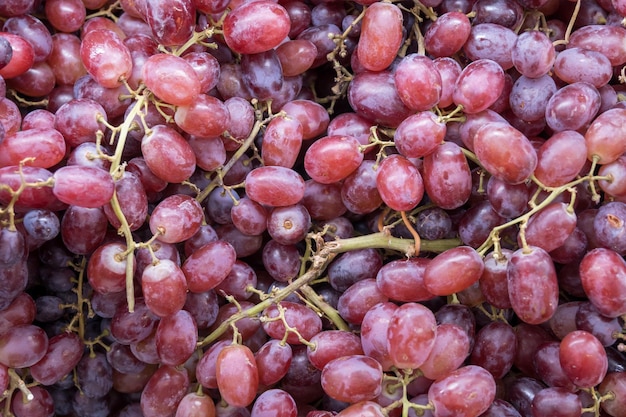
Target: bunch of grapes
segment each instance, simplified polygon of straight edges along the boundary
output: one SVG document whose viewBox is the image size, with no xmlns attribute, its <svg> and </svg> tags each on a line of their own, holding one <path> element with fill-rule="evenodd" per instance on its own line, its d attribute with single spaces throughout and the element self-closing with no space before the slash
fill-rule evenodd
<svg viewBox="0 0 626 417">
<path fill-rule="evenodd" d="M 2 0 L 0 10 L 0 415 L 8 417 L 410 417 L 626 417 L 626 58 L 626 0 Z"/>
</svg>

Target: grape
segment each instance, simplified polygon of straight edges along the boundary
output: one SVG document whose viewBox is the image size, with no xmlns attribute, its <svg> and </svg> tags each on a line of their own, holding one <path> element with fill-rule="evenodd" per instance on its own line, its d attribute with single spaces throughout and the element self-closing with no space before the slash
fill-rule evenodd
<svg viewBox="0 0 626 417">
<path fill-rule="evenodd" d="M 367 415 L 373 417 L 382 417 L 386 415 L 382 407 L 378 404 L 374 402 L 370 401 L 361 401 L 349 406 L 337 414 L 335 415 L 338 417 L 355 417 Z"/>
<path fill-rule="evenodd" d="M 381 71 L 388 67 L 393 61 L 397 53 L 402 41 L 402 27 L 403 19 L 402 14 L 399 8 L 392 4 L 386 3 L 374 3 L 367 10 L 361 24 L 361 33 L 358 44 L 357 49 L 361 63 L 367 69 L 371 71 Z"/>
<path fill-rule="evenodd" d="M 18 35 L 5 32 L 0 32 L 0 37 L 7 40 L 10 44 L 12 53 L 9 62 L 0 69 L 0 76 L 6 79 L 10 79 L 18 76 L 24 73 L 33 66 L 35 57 L 33 48 L 29 41 Z"/>
<path fill-rule="evenodd" d="M 554 387 L 556 388 L 547 388 L 540 391 L 533 398 L 531 406 L 533 416 L 541 417 L 544 416 L 560 416 L 564 417 L 573 416 L 580 416 L 582 407 L 580 399 L 577 395 L 562 388 Z"/>
<path fill-rule="evenodd" d="M 530 195 L 529 187 L 525 183 L 515 184 L 510 184 L 492 176 L 487 183 L 487 197 L 492 209 L 503 218 L 514 218 L 520 216 L 528 209 L 527 205 Z M 538 172 L 536 168 L 535 174 Z"/>
<path fill-rule="evenodd" d="M 69 33 L 57 33 L 52 35 L 52 50 L 46 62 L 50 65 L 56 78 L 57 84 L 66 85 L 70 84 L 72 85 L 82 76 L 87 73 L 80 56 L 80 50 L 81 40 L 76 36 Z"/>
<path fill-rule="evenodd" d="M 241 5 L 226 16 L 223 24 L 224 38 L 230 49 L 240 54 L 253 54 L 268 51 L 279 45 L 290 32 L 290 22 L 289 15 L 284 7 L 267 0 Z"/>
<path fill-rule="evenodd" d="M 604 165 L 612 162 L 618 159 L 626 150 L 626 144 L 616 139 L 621 136 L 623 127 L 621 123 L 626 116 L 626 109 L 618 108 L 613 108 L 601 114 L 592 121 L 584 135 L 587 146 L 587 158 L 591 160 L 598 157 L 598 163 Z"/>
<path fill-rule="evenodd" d="M 203 170 L 208 171 L 213 171 L 226 163 L 226 151 L 222 140 L 218 137 L 210 137 L 190 136 L 188 141 L 195 154 L 197 166 Z"/>
<path fill-rule="evenodd" d="M 139 373 L 145 370 L 148 365 L 135 357 L 129 345 L 126 345 L 115 342 L 110 346 L 110 350 L 106 352 L 106 357 L 114 372 L 123 373 Z"/>
<path fill-rule="evenodd" d="M 281 110 L 285 112 L 287 116 L 296 119 L 301 123 L 303 130 L 303 140 L 313 139 L 326 131 L 330 121 L 329 115 L 324 107 L 313 101 L 300 99 L 290 101 L 282 106 Z"/>
<path fill-rule="evenodd" d="M 126 304 L 120 305 L 117 309 L 111 321 L 111 335 L 119 342 L 125 344 L 132 344 L 137 343 L 149 337 L 156 327 L 158 319 L 149 309 L 142 298 L 137 298 L 135 304 L 135 308 L 133 312 L 129 312 Z"/>
<path fill-rule="evenodd" d="M 215 406 L 213 400 L 208 396 L 201 393 L 189 393 L 183 397 L 177 407 L 175 417 L 190 417 L 200 415 L 206 417 L 215 417 Z"/>
<path fill-rule="evenodd" d="M 434 347 L 437 327 L 433 313 L 427 308 L 420 304 L 410 302 L 399 306 L 393 313 L 390 319 L 387 334 L 387 344 L 390 357 L 396 367 L 402 369 L 414 369 L 419 368 L 421 364 L 425 362 Z"/>
<path fill-rule="evenodd" d="M 73 99 L 59 107 L 55 115 L 54 128 L 62 134 L 69 148 L 74 148 L 85 142 L 96 142 L 97 131 L 104 131 L 104 125 L 99 118 L 102 118 L 105 122 L 107 113 L 100 103 L 88 98 L 82 98 L 80 99 Z"/>
<path fill-rule="evenodd" d="M 400 154 L 408 158 L 417 158 L 425 156 L 435 151 L 442 143 L 446 134 L 446 124 L 440 121 L 438 117 L 431 111 L 423 111 L 410 116 L 403 120 L 397 127 L 394 137 L 394 143 Z"/>
<path fill-rule="evenodd" d="M 220 135 L 226 131 L 230 122 L 230 115 L 227 108 L 222 101 L 214 97 L 200 93 L 191 103 L 177 107 L 174 117 L 177 125 L 188 134 L 203 137 L 215 137 Z M 203 120 L 203 123 L 197 123 L 197 120 Z"/>
<path fill-rule="evenodd" d="M 158 263 L 149 265 L 145 268 L 141 277 L 141 285 L 145 302 L 151 312 L 160 317 L 165 317 L 175 313 L 183 308 L 185 302 L 187 287 L 185 276 L 180 268 L 172 261 L 168 259 L 161 259 Z"/>
<path fill-rule="evenodd" d="M 305 186 L 304 181 L 300 175 L 295 171 L 286 167 L 276 166 L 267 166 L 253 169 L 246 178 L 245 190 L 248 197 L 253 200 L 261 204 L 276 207 L 290 206 L 299 202 L 304 195 Z"/>
<path fill-rule="evenodd" d="M 425 48 L 428 53 L 436 58 L 443 57 L 449 57 L 460 51 L 470 35 L 471 29 L 471 25 L 469 19 L 464 13 L 457 11 L 451 11 L 438 16 L 437 20 L 430 25 L 424 35 L 424 42 Z"/>
<path fill-rule="evenodd" d="M 281 340 L 286 336 L 287 343 L 294 344 L 301 344 L 300 339 L 296 333 L 287 330 L 287 326 L 296 330 L 304 340 L 309 340 L 315 335 L 320 332 L 322 328 L 322 324 L 321 320 L 317 314 L 307 306 L 288 301 L 283 301 L 279 304 L 280 308 L 276 305 L 272 305 L 264 310 L 262 317 L 262 325 L 267 334 L 276 339 Z"/>
<path fill-rule="evenodd" d="M 310 214 L 312 219 L 317 220 L 330 220 L 343 215 L 347 210 L 341 199 L 341 183 L 321 184 L 311 179 L 305 182 L 305 194 L 303 198 L 302 203 Z"/>
<path fill-rule="evenodd" d="M 626 220 L 626 203 L 615 201 L 601 206 L 598 211 L 594 221 L 594 228 L 596 241 L 602 246 L 610 249 L 622 255 L 626 255 L 626 246 L 624 243 L 624 223 Z"/>
<path fill-rule="evenodd" d="M 487 410 L 495 398 L 496 384 L 490 373 L 477 365 L 467 365 L 448 374 L 431 385 L 428 391 L 428 399 L 435 406 L 434 415 L 440 417 L 452 416 L 465 417 L 477 417 Z"/>
<path fill-rule="evenodd" d="M 7 228 L 0 229 L 0 241 L 2 244 L 0 247 L 0 265 L 3 267 L 9 267 L 14 265 L 19 261 L 23 259 L 24 255 L 28 253 L 28 250 L 25 244 L 24 234 L 17 230 L 11 230 Z"/>
<path fill-rule="evenodd" d="M 314 43 L 305 39 L 294 39 L 280 44 L 276 49 L 276 53 L 280 61 L 282 71 L 284 76 L 293 76 L 302 74 L 313 65 L 315 59 L 317 54 L 317 49 Z"/>
<path fill-rule="evenodd" d="M 218 293 L 234 297 L 237 300 L 245 300 L 251 297 L 252 294 L 249 288 L 257 288 L 257 276 L 253 269 L 243 261 L 236 260 L 230 272 L 226 278 L 220 282 L 216 288 Z"/>
<path fill-rule="evenodd" d="M 424 276 L 426 267 L 430 261 L 428 258 L 409 258 L 411 259 L 394 260 L 382 266 L 378 271 L 376 278 L 377 286 L 381 293 L 393 300 L 409 302 L 416 302 L 428 300 L 435 297 L 426 288 L 424 284 Z"/>
<path fill-rule="evenodd" d="M 370 137 L 372 123 L 368 120 L 352 112 L 347 112 L 336 116 L 328 125 L 327 131 L 329 136 L 345 135 L 355 137 L 361 145 L 367 145 L 369 142 L 369 135 Z M 368 153 L 367 148 L 364 153 Z"/>
<path fill-rule="evenodd" d="M 413 112 L 402 102 L 395 86 L 394 75 L 388 71 L 372 72 L 366 71 L 355 75 L 348 88 L 348 100 L 353 110 L 360 116 L 373 121 L 375 123 L 390 127 L 396 127 Z"/>
<path fill-rule="evenodd" d="M 257 367 L 253 354 L 248 347 L 241 345 L 230 345 L 223 348 L 219 353 L 216 360 L 216 379 L 218 388 L 223 400 L 229 404 L 238 407 L 246 407 L 252 403 L 255 397 L 258 387 L 259 379 Z"/>
<path fill-rule="evenodd" d="M 295 400 L 285 391 L 278 389 L 270 389 L 270 390 L 263 392 L 255 401 L 251 411 L 251 417 L 296 417 L 298 412 Z"/>
<path fill-rule="evenodd" d="M 121 211 L 131 231 L 139 229 L 144 223 L 147 216 L 148 208 L 148 202 L 147 195 L 138 175 L 128 171 L 124 171 L 122 177 L 117 180 L 115 186 L 115 191 Z M 121 222 L 117 217 L 110 203 L 104 206 L 104 211 L 111 225 L 118 229 L 121 227 Z"/>
<path fill-rule="evenodd" d="M 425 267 L 423 280 L 425 288 L 431 293 L 435 295 L 449 295 L 463 290 L 478 281 L 483 272 L 484 266 L 483 262 L 478 253 L 473 248 L 466 246 L 460 246 L 448 250 L 438 255 L 430 262 Z"/>
<path fill-rule="evenodd" d="M 615 417 L 619 416 L 619 414 L 624 408 L 624 389 L 626 386 L 624 376 L 625 374 L 617 372 L 611 372 L 606 375 L 599 387 L 598 390 L 600 394 L 605 395 L 610 392 L 614 393 L 614 398 L 603 401 L 601 404 L 602 409 L 610 415 Z"/>
<path fill-rule="evenodd" d="M 49 210 L 37 209 L 29 211 L 24 217 L 23 222 L 24 228 L 29 238 L 41 241 L 48 241 L 54 239 L 60 231 L 60 223 L 56 214 Z"/>
<path fill-rule="evenodd" d="M 147 163 L 143 157 L 137 157 L 130 160 L 127 167 L 127 170 L 132 172 L 139 176 L 140 180 L 146 191 L 146 193 L 152 193 L 162 191 L 167 186 L 167 182 L 154 174 L 149 168 Z"/>
<path fill-rule="evenodd" d="M 615 318 L 608 318 L 600 314 L 598 310 L 589 302 L 585 302 L 580 305 L 576 313 L 575 320 L 577 329 L 586 331 L 592 334 L 606 347 L 613 345 L 615 341 L 615 335 L 621 331 L 621 327 L 619 321 Z"/>
<path fill-rule="evenodd" d="M 201 88 L 200 80 L 192 66 L 182 58 L 167 54 L 156 54 L 150 56 L 143 65 L 142 76 L 145 84 L 158 98 L 170 104 L 183 106 L 189 105 L 199 96 Z"/>
<path fill-rule="evenodd" d="M 399 211 L 409 211 L 416 207 L 423 197 L 424 191 L 424 187 L 422 178 L 416 167 L 407 159 L 399 155 L 391 155 L 383 160 L 378 169 L 378 174 L 376 180 L 377 186 L 382 199 L 391 209 Z"/>
<path fill-rule="evenodd" d="M 431 201 L 439 207 L 446 210 L 451 210 L 462 206 L 470 197 L 472 184 L 470 168 L 465 156 L 459 146 L 451 142 L 445 142 L 439 146 L 431 153 L 425 156 L 423 162 L 423 173 L 424 187 Z"/>
<path fill-rule="evenodd" d="M 114 190 L 114 183 L 109 173 L 99 168 L 82 166 L 65 166 L 60 168 L 53 174 L 54 184 L 52 191 L 57 198 L 65 203 L 82 207 L 93 208 L 101 207 L 105 204 L 112 198 Z"/>
<path fill-rule="evenodd" d="M 4 333 L 12 327 L 24 324 L 31 324 L 35 318 L 36 306 L 31 296 L 26 293 L 22 293 L 14 298 L 4 309 L 0 311 L 0 334 Z"/>
<path fill-rule="evenodd" d="M 580 263 L 580 277 L 585 293 L 588 297 L 591 303 L 598 309 L 600 313 L 608 317 L 617 317 L 626 313 L 626 305 L 624 296 L 626 291 L 626 262 L 617 252 L 604 248 L 596 248 L 586 253 Z"/>
<path fill-rule="evenodd" d="M 598 184 L 602 190 L 611 195 L 618 196 L 626 195 L 626 157 L 620 156 L 615 161 L 601 166 L 598 172 L 598 175 L 603 176 L 612 176 L 611 180 L 602 180 L 598 181 Z"/>
<path fill-rule="evenodd" d="M 501 180 L 513 184 L 520 184 L 530 177 L 537 165 L 537 155 L 527 137 L 509 124 L 502 122 L 492 122 L 484 125 L 477 130 L 474 139 L 474 148 L 476 155 L 481 163 L 489 173 Z"/>
<path fill-rule="evenodd" d="M 518 37 L 513 46 L 511 53 L 511 58 L 516 69 L 524 76 L 530 78 L 539 78 L 547 74 L 554 64 L 556 53 L 551 41 L 544 32 L 537 30 L 522 32 Z"/>
<path fill-rule="evenodd" d="M 12 411 L 16 417 L 51 417 L 55 415 L 54 408 L 54 402 L 50 393 L 45 389 L 38 386 L 30 387 L 29 389 L 33 397 L 32 399 L 26 399 L 21 391 L 17 390 L 11 402 L 11 407 Z"/>
<path fill-rule="evenodd" d="M 508 100 L 512 112 L 521 119 L 528 122 L 539 121 L 545 118 L 546 108 L 550 99 L 557 90 L 556 84 L 550 75 L 545 74 L 535 78 L 531 78 L 524 76 L 519 77 L 513 85 Z"/>
<path fill-rule="evenodd" d="M 549 252 L 559 247 L 564 244 L 568 236 L 573 232 L 576 225 L 576 213 L 565 203 L 555 203 L 548 204 L 545 208 L 532 215 L 527 223 L 525 235 L 527 244 L 539 247 Z"/>
<path fill-rule="evenodd" d="M 243 234 L 232 224 L 227 224 L 216 228 L 216 232 L 219 238 L 220 239 L 227 242 L 233 246 L 238 258 L 249 256 L 257 252 L 261 248 L 263 241 L 263 235 L 256 235 L 252 236 Z"/>
<path fill-rule="evenodd" d="M 182 266 L 182 270 L 187 280 L 187 285 L 190 292 L 197 293 L 201 293 L 214 288 L 228 276 L 235 262 L 236 256 L 235 249 L 227 242 L 218 240 L 208 243 L 195 250 L 185 261 Z"/>
<path fill-rule="evenodd" d="M 537 324 L 542 323 L 550 319 L 556 310 L 558 303 L 558 284 L 554 265 L 548 253 L 539 247 L 530 247 L 518 249 L 511 255 L 507 268 L 508 291 L 513 310 L 522 321 L 531 324 Z"/>
<path fill-rule="evenodd" d="M 113 384 L 112 377 L 113 370 L 111 366 L 108 362 L 104 353 L 97 352 L 93 356 L 89 354 L 83 355 L 76 368 L 76 375 L 77 381 L 81 389 L 81 393 L 90 398 L 103 398 L 111 389 Z"/>
<path fill-rule="evenodd" d="M 363 355 L 347 355 L 330 361 L 324 366 L 321 376 L 321 384 L 326 394 L 335 399 L 346 402 L 353 403 L 375 399 L 381 393 L 381 385 L 383 377 L 383 373 L 381 365 L 374 359 Z"/>
<path fill-rule="evenodd" d="M 314 344 L 315 348 L 308 347 L 307 356 L 312 365 L 321 370 L 331 361 L 340 357 L 354 355 L 363 355 L 360 338 L 354 334 L 343 330 L 327 330 L 319 333 L 311 338 L 310 342 Z"/>
<path fill-rule="evenodd" d="M 468 334 L 460 326 L 450 323 L 438 324 L 434 345 L 432 350 L 425 362 L 419 367 L 426 378 L 434 380 L 440 379 L 461 366 L 470 353 L 470 339 Z"/>
<path fill-rule="evenodd" d="M 340 315 L 348 322 L 354 324 L 360 324 L 368 310 L 375 305 L 379 303 L 388 301 L 388 299 L 378 288 L 376 280 L 371 278 L 358 281 L 352 285 L 338 298 L 337 309 Z"/>
<path fill-rule="evenodd" d="M 376 305 L 370 308 L 363 318 L 361 325 L 361 341 L 364 353 L 368 356 L 373 357 L 382 365 L 384 370 L 389 370 L 393 364 L 389 355 L 389 351 L 387 345 L 387 339 L 388 327 L 392 316 L 399 306 L 390 302 L 384 302 Z"/>
<path fill-rule="evenodd" d="M 381 267 L 383 263 L 382 255 L 375 249 L 359 249 L 342 254 L 333 261 L 328 269 L 328 276 L 330 285 L 336 290 L 342 292 L 358 281 L 372 277 Z"/>
<path fill-rule="evenodd" d="M 559 359 L 564 372 L 576 386 L 586 388 L 598 385 L 604 378 L 606 374 L 608 366 L 608 361 L 604 348 L 597 338 L 590 333 L 582 330 L 578 330 L 572 332 L 565 336 L 561 342 L 559 350 Z"/>
<path fill-rule="evenodd" d="M 568 83 L 585 82 L 592 84 L 594 87 L 599 88 L 608 83 L 611 78 L 613 73 L 611 64 L 609 60 L 606 56 L 599 52 L 592 50 L 573 47 L 559 53 L 554 62 L 554 70 L 556 75 L 562 80 Z"/>
<path fill-rule="evenodd" d="M 188 179 L 192 175 L 196 168 L 196 158 L 193 149 L 190 145 L 176 130 L 166 125 L 158 125 L 151 128 L 151 132 L 145 135 L 141 141 L 141 150 L 146 164 L 151 172 L 158 178 L 167 182 L 178 183 Z"/>
<path fill-rule="evenodd" d="M 550 341 L 540 344 L 536 349 L 536 351 L 533 356 L 535 370 L 540 378 L 550 387 L 562 387 L 572 392 L 576 391 L 576 387 L 564 372 L 559 360 L 559 352 L 560 342 L 554 341 Z"/>
<path fill-rule="evenodd" d="M 482 293 L 487 301 L 492 305 L 498 308 L 505 309 L 511 308 L 510 298 L 509 300 L 507 277 L 506 272 L 508 261 L 513 252 L 507 249 L 502 249 L 498 255 L 495 251 L 489 253 L 483 258 L 484 266 L 483 272 L 479 280 L 479 285 Z"/>
<path fill-rule="evenodd" d="M 590 123 L 596 115 L 600 107 L 601 101 L 600 95 L 597 89 L 591 84 L 584 82 L 577 82 L 567 85 L 556 91 L 550 98 L 546 107 L 545 119 L 550 128 L 557 132 L 567 130 L 578 130 Z"/>
<path fill-rule="evenodd" d="M 276 117 L 270 121 L 267 126 L 263 138 L 261 156 L 266 166 L 281 166 L 292 169 L 295 164 L 302 145 L 303 135 L 303 128 L 301 123 L 296 118 L 282 117 Z"/>
<path fill-rule="evenodd" d="M 223 348 L 230 345 L 232 341 L 225 340 L 221 340 L 210 346 L 204 353 L 196 365 L 195 375 L 197 380 L 203 387 L 210 388 L 217 388 L 217 385 L 215 369 L 217 356 Z"/>
<path fill-rule="evenodd" d="M 472 11 L 475 15 L 473 20 L 474 24 L 483 23 L 495 23 L 508 28 L 514 29 L 521 24 L 522 15 L 523 11 L 518 2 L 497 0 L 480 0 L 473 4 Z"/>
<path fill-rule="evenodd" d="M 83 354 L 84 345 L 76 333 L 63 333 L 49 338 L 47 350 L 42 359 L 30 366 L 30 372 L 35 380 L 44 385 L 51 385 L 57 382 L 70 373 L 80 360 Z"/>
<path fill-rule="evenodd" d="M 204 52 L 190 52 L 182 55 L 182 58 L 188 62 L 194 69 L 199 78 L 201 85 L 200 92 L 206 93 L 216 87 L 219 78 L 220 68 L 218 60 L 211 54 Z"/>
<path fill-rule="evenodd" d="M 284 245 L 274 240 L 269 240 L 264 246 L 262 252 L 262 258 L 263 264 L 267 272 L 277 281 L 282 282 L 286 282 L 297 277 L 300 271 L 301 265 L 300 253 L 295 245 Z"/>
<path fill-rule="evenodd" d="M 502 25 L 494 23 L 480 23 L 473 25 L 468 38 L 463 47 L 463 51 L 468 58 L 475 62 L 481 59 L 488 59 L 494 61 L 505 70 L 507 70 L 513 67 L 512 56 L 513 47 L 517 40 L 517 35 L 513 30 Z"/>
<path fill-rule="evenodd" d="M 60 132 L 50 128 L 41 129 L 35 128 L 36 129 L 24 130 L 6 135 L 4 140 L 0 145 L 0 150 L 3 154 L 0 158 L 0 165 L 4 166 L 17 165 L 23 160 L 27 158 L 35 158 L 27 163 L 29 165 L 44 168 L 50 168 L 61 162 L 66 152 L 66 144 Z"/>
<path fill-rule="evenodd" d="M 311 218 L 306 208 L 301 204 L 295 204 L 290 206 L 277 207 L 272 210 L 268 217 L 267 224 L 267 230 L 271 238 L 283 245 L 290 245 L 295 244 L 304 239 L 311 225 Z"/>
<path fill-rule="evenodd" d="M 516 346 L 516 335 L 512 327 L 508 323 L 492 322 L 480 329 L 476 336 L 470 359 L 470 364 L 480 366 L 490 372 L 496 380 L 500 379 L 509 372 L 514 362 Z"/>
<path fill-rule="evenodd" d="M 132 69 L 132 60 L 130 52 L 117 33 L 106 29 L 97 29 L 87 32 L 83 37 L 80 52 L 82 62 L 87 70 L 99 84 L 106 88 L 114 88 L 120 86 L 122 81 L 130 77 Z"/>
<path fill-rule="evenodd" d="M 242 56 L 241 63 L 242 79 L 253 97 L 263 101 L 278 97 L 285 80 L 282 73 L 281 64 L 275 50 L 271 49 L 270 50 L 252 54 L 246 54 Z"/>
<path fill-rule="evenodd" d="M 375 161 L 364 160 L 354 172 L 344 179 L 341 188 L 341 199 L 345 207 L 352 212 L 358 214 L 365 214 L 373 212 L 382 204 L 382 200 L 378 191 L 376 184 L 377 170 L 375 169 Z"/>
<path fill-rule="evenodd" d="M 416 54 L 409 54 L 402 59 L 395 68 L 394 77 L 395 85 L 399 95 L 404 104 L 412 110 L 420 112 L 429 110 L 438 103 L 441 95 L 442 85 L 442 81 L 441 76 L 436 66 L 430 58 Z"/>
<path fill-rule="evenodd" d="M 157 326 L 156 333 L 156 341 L 157 351 L 161 363 L 174 366 L 182 365 L 195 352 L 198 335 L 198 330 L 195 321 L 189 312 L 183 310 L 179 310 L 171 315 L 161 318 Z"/>
<path fill-rule="evenodd" d="M 190 0 L 177 0 L 173 1 L 153 0 L 146 0 L 145 19 L 149 25 L 156 40 L 160 43 L 167 46 L 180 45 L 184 44 L 193 34 L 195 19 L 195 3 Z"/>
<path fill-rule="evenodd" d="M 141 394 L 140 402 L 142 414 L 161 417 L 169 416 L 174 414 L 179 404 L 187 393 L 190 384 L 189 377 L 186 370 L 180 370 L 172 366 L 164 365 L 157 369 L 148 381 Z"/>
<path fill-rule="evenodd" d="M 258 369 L 260 385 L 270 386 L 281 380 L 286 374 L 292 361 L 293 353 L 290 345 L 274 339 L 269 339 L 255 354 L 255 359 Z"/>
<path fill-rule="evenodd" d="M 186 195 L 180 194 L 176 194 L 168 197 L 161 201 L 154 209 L 151 215 L 149 222 L 151 232 L 156 235 L 158 240 L 167 243 L 177 243 L 186 240 L 192 236 L 198 231 L 203 220 L 203 215 L 202 208 L 196 200 Z"/>
<path fill-rule="evenodd" d="M 304 166 L 307 173 L 314 180 L 323 184 L 328 184 L 340 181 L 356 170 L 363 160 L 363 155 L 359 150 L 359 143 L 354 137 L 348 136 L 328 136 L 317 140 L 307 149 L 304 159 Z"/>
<path fill-rule="evenodd" d="M 478 59 L 469 64 L 463 69 L 456 82 L 453 97 L 454 103 L 463 106 L 463 111 L 468 114 L 474 114 L 485 110 L 495 102 L 501 94 L 505 82 L 503 69 L 499 64 L 492 60 L 488 59 Z"/>
<path fill-rule="evenodd" d="M 87 270 L 87 275 L 90 284 L 94 290 L 104 294 L 123 291 L 126 287 L 126 270 L 128 261 L 127 257 L 123 255 L 126 251 L 126 245 L 116 242 L 111 242 L 98 247 L 93 253 L 89 260 Z M 131 271 L 135 269 L 135 263 L 131 267 Z"/>
<path fill-rule="evenodd" d="M 567 130 L 556 133 L 540 146 L 537 152 L 538 162 L 535 171 L 535 175 L 541 183 L 550 187 L 554 187 L 562 185 L 574 179 L 582 169 L 585 163 L 587 153 L 586 144 L 584 138 L 580 133 L 574 131 Z"/>
<path fill-rule="evenodd" d="M 606 25 L 600 25 L 592 24 L 581 28 L 573 32 L 567 45 L 568 48 L 582 48 L 599 52 L 605 55 L 610 61 L 611 66 L 621 65 L 626 62 L 626 54 L 624 50 L 619 47 L 626 36 L 626 30 L 618 26 Z"/>
</svg>

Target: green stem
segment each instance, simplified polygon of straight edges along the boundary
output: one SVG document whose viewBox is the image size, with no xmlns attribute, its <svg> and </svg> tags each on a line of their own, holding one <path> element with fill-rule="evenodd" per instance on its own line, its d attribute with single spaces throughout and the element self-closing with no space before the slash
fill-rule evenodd
<svg viewBox="0 0 626 417">
<path fill-rule="evenodd" d="M 238 312 L 222 322 L 214 331 L 198 343 L 198 347 L 204 347 L 216 340 L 229 329 L 231 325 L 241 319 L 255 317 L 268 307 L 283 300 L 294 292 L 300 290 L 321 276 L 324 271 L 337 254 L 358 249 L 371 248 L 379 248 L 395 250 L 404 253 L 408 256 L 414 253 L 414 240 L 397 238 L 381 232 L 359 237 L 337 240 L 321 244 L 318 252 L 310 258 L 312 265 L 307 271 L 291 283 L 259 303 L 245 310 Z M 423 241 L 421 246 L 424 251 L 439 252 L 460 245 L 460 241 L 456 239 L 445 239 L 433 241 Z"/>
<path fill-rule="evenodd" d="M 123 152 L 126 140 L 136 115 L 137 115 L 145 104 L 146 97 L 142 95 L 137 98 L 137 100 L 133 106 L 133 107 L 121 126 L 117 144 L 116 145 L 115 153 L 113 156 L 111 166 L 109 171 L 113 176 L 120 166 Z"/>
<path fill-rule="evenodd" d="M 222 176 L 226 174 L 245 153 L 253 143 L 264 122 L 257 120 L 254 125 L 249 135 L 241 146 L 237 150 L 222 169 Z M 221 184 L 219 182 L 221 177 L 218 174 L 211 182 L 195 199 L 200 202 L 207 198 L 211 191 Z"/>
<path fill-rule="evenodd" d="M 380 232 L 367 235 L 351 238 L 335 240 L 324 244 L 334 253 L 341 253 L 360 249 L 373 248 L 394 250 L 403 253 L 408 256 L 413 256 L 415 252 L 415 241 L 412 239 L 407 239 L 394 237 L 385 232 Z M 427 252 L 432 252 L 439 253 L 451 248 L 461 245 L 460 239 L 442 239 L 433 241 L 421 240 L 421 250 Z"/>
<path fill-rule="evenodd" d="M 305 285 L 300 288 L 300 291 L 307 299 L 309 301 L 323 312 L 333 323 L 339 330 L 351 331 L 350 327 L 343 319 L 339 314 L 338 311 L 328 304 L 320 295 L 315 292 L 315 290 L 308 285 Z"/>
<path fill-rule="evenodd" d="M 231 325 L 241 319 L 255 317 L 262 313 L 268 307 L 283 300 L 291 294 L 309 283 L 320 276 L 321 274 L 336 255 L 331 252 L 323 249 L 320 253 L 312 258 L 313 262 L 313 266 L 304 274 L 290 284 L 263 301 L 245 310 L 238 312 L 222 322 L 217 328 L 202 340 L 198 342 L 198 347 L 203 347 L 208 345 L 219 338 L 225 332 L 229 329 Z"/>
<path fill-rule="evenodd" d="M 115 191 L 110 202 L 114 212 L 121 224 L 120 228 L 125 238 L 127 247 L 125 272 L 126 278 L 126 295 L 129 312 L 134 312 L 135 299 L 134 298 L 134 275 L 133 271 L 134 261 L 134 250 L 136 246 L 127 220 L 121 209 L 116 193 Z"/>
</svg>

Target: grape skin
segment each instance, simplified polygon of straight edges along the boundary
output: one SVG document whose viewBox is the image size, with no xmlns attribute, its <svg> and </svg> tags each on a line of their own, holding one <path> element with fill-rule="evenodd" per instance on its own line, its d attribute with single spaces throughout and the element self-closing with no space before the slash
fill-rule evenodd
<svg viewBox="0 0 626 417">
<path fill-rule="evenodd" d="M 623 356 L 624 275 L 623 105 L 619 69 L 625 61 L 622 0 L 583 1 L 573 23 L 574 2 L 535 0 L 426 0 L 409 12 L 397 4 L 363 0 L 342 3 L 202 0 L 46 0 L 7 0 L 0 5 L 0 333 L 0 392 L 7 392 L 0 414 L 35 417 L 56 415 L 164 415 L 313 417 L 379 415 L 577 415 L 593 406 L 612 417 L 621 415 Z M 446 391 L 450 381 L 476 366 L 480 378 L 464 386 L 481 393 L 465 397 L 462 384 Z M 347 362 L 372 370 L 367 377 L 331 363 Z M 349 383 L 350 393 L 330 382 Z M 580 387 L 603 394 L 595 399 Z"/>
</svg>

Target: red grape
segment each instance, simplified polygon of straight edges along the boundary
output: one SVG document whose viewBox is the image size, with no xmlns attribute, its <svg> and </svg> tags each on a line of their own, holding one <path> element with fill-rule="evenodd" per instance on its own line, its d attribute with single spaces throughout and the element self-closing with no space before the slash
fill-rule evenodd
<svg viewBox="0 0 626 417">
<path fill-rule="evenodd" d="M 223 348 L 219 353 L 217 357 L 216 368 L 216 380 L 219 391 L 225 401 L 229 404 L 238 407 L 246 407 L 252 403 L 255 397 L 258 388 L 259 378 L 256 363 L 253 354 L 249 348 L 243 345 L 230 345 Z"/>
<path fill-rule="evenodd" d="M 420 367 L 426 360 L 434 347 L 437 327 L 434 315 L 428 308 L 420 304 L 410 302 L 402 305 L 395 310 L 390 319 L 387 334 L 387 343 L 390 357 L 396 367 L 400 369 L 415 369 Z"/>
</svg>

